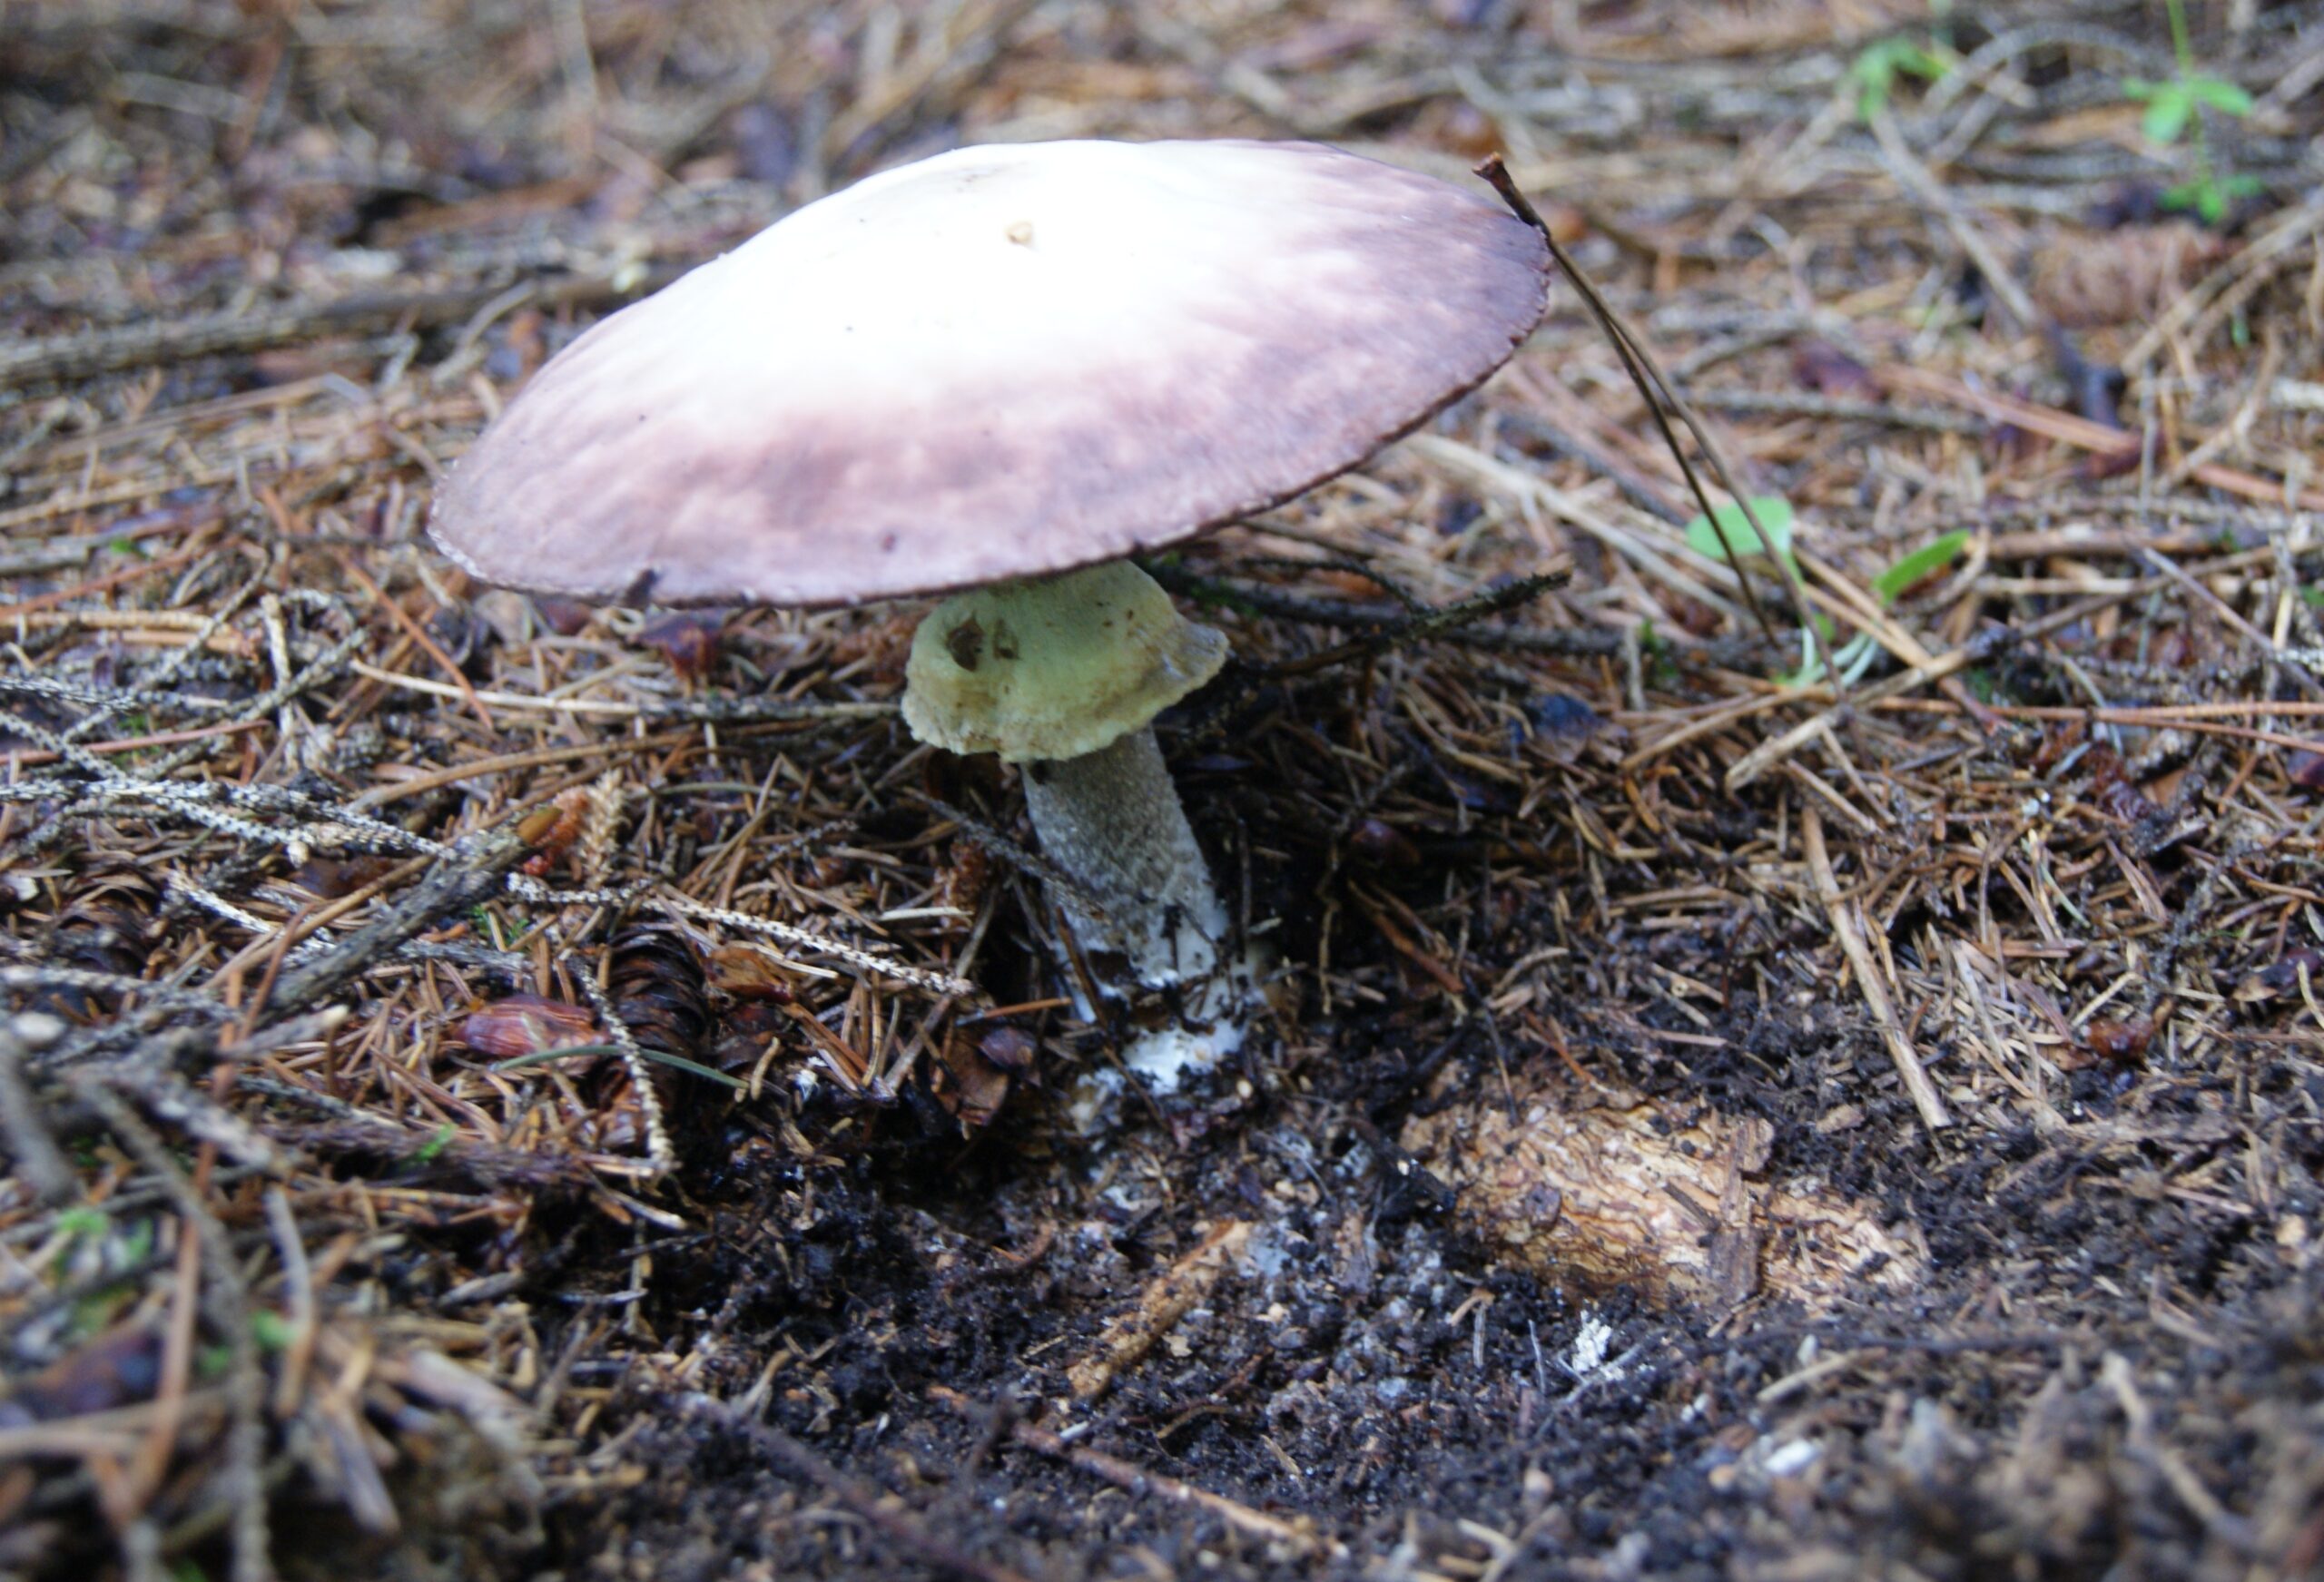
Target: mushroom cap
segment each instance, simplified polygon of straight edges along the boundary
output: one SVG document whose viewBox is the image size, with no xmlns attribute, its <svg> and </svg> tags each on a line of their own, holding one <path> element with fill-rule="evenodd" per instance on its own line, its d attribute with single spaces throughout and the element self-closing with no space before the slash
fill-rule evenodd
<svg viewBox="0 0 2324 1582">
<path fill-rule="evenodd" d="M 969 147 L 884 172 L 795 211 L 742 246 L 598 324 L 550 360 L 462 460 L 438 496 L 431 532 L 445 553 L 486 581 L 567 595 L 641 602 L 844 604 L 1064 570 L 1172 542 L 1270 506 L 1359 462 L 1497 368 L 1537 324 L 1546 304 L 1547 249 L 1537 233 L 1497 204 L 1430 177 L 1315 144 L 1223 141 L 1133 144 L 1093 141 Z"/>
<path fill-rule="evenodd" d="M 919 624 L 909 660 L 902 709 L 916 738 L 959 754 L 995 752 L 1005 762 L 1072 759 L 1106 748 L 1214 677 L 1228 652 L 1225 634 L 1180 615 L 1167 592 L 1135 564 L 1118 559 L 1053 578 L 1004 581 L 956 593 Z"/>
</svg>

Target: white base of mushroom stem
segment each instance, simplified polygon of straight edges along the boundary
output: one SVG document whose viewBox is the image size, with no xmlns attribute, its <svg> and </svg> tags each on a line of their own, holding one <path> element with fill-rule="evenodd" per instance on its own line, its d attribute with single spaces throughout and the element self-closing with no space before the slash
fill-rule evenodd
<svg viewBox="0 0 2324 1582">
<path fill-rule="evenodd" d="M 1137 1033 L 1122 1050 L 1125 1063 L 1162 1092 L 1173 1091 L 1187 1072 L 1207 1066 L 1240 1046 L 1252 977 L 1247 963 L 1223 960 L 1229 923 L 1150 728 L 1127 734 L 1104 750 L 1072 759 L 1025 764 L 1028 807 L 1046 856 L 1081 884 L 1103 912 L 1102 918 L 1061 889 L 1057 899 L 1085 952 L 1114 952 L 1126 958 L 1133 979 L 1146 988 L 1180 990 L 1175 1025 Z"/>
</svg>

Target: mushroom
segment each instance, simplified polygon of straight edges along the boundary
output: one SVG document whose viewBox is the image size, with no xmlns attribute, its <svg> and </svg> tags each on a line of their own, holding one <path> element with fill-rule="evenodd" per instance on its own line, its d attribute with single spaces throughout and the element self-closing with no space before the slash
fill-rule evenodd
<svg viewBox="0 0 2324 1582">
<path fill-rule="evenodd" d="M 1357 463 L 1484 378 L 1521 344 L 1543 312 L 1548 260 L 1539 234 L 1500 207 L 1435 179 L 1315 144 L 1225 142 L 1072 142 L 969 147 L 882 173 L 795 211 L 739 248 L 598 324 L 551 359 L 461 461 L 438 498 L 431 532 L 443 550 L 479 579 L 552 594 L 644 603 L 829 606 L 957 590 L 923 622 L 912 647 L 902 712 L 921 741 L 1022 764 L 1029 812 L 1046 854 L 1070 879 L 1057 899 L 1084 951 L 1173 1000 L 1165 1026 L 1134 1036 L 1125 1057 L 1162 1086 L 1238 1043 L 1251 978 L 1154 739 L 1153 717 L 1215 675 L 1226 655 L 1223 634 L 1181 617 L 1161 588 L 1127 558 L 1269 507 Z"/>
</svg>

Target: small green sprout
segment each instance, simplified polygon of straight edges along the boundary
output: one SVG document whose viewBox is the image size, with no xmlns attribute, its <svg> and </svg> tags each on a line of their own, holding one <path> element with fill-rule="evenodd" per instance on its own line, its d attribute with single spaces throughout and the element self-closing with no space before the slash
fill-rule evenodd
<svg viewBox="0 0 2324 1582">
<path fill-rule="evenodd" d="M 2190 182 L 2173 184 L 2161 194 L 2162 206 L 2173 211 L 2192 210 L 2206 222 L 2215 224 L 2224 218 L 2230 203 L 2261 195 L 2266 186 L 2259 178 L 2246 173 L 2233 173 L 2221 180 L 2207 171 Z"/>
<path fill-rule="evenodd" d="M 1717 506 L 1710 516 L 1698 515 L 1685 526 L 1689 546 L 1709 559 L 1729 563 L 1751 556 L 1780 559 L 1797 574 L 1797 564 L 1791 546 L 1795 512 L 1783 496 L 1752 496 L 1748 516 L 1742 503 L 1729 502 Z M 1822 675 L 1822 664 L 1808 630 L 1804 625 L 1801 632 L 1802 657 L 1800 668 L 1775 678 L 1785 686 L 1809 684 Z M 1832 634 L 1829 622 L 1820 615 L 1812 617 L 1828 644 Z"/>
<path fill-rule="evenodd" d="M 1856 110 L 1859 120 L 1871 123 L 1886 106 L 1895 90 L 1906 76 L 1935 84 L 1948 74 L 1958 63 L 1958 57 L 1942 44 L 1924 45 L 1900 34 L 1875 41 L 1859 53 L 1850 66 L 1849 78 L 1856 86 Z"/>
<path fill-rule="evenodd" d="M 1909 553 L 1872 580 L 1872 590 L 1884 607 L 1894 604 L 1902 594 L 1923 580 L 1950 566 L 1964 552 L 1972 535 L 1966 530 L 1954 530 Z"/>
<path fill-rule="evenodd" d="M 1874 578 L 1871 589 L 1883 607 L 1890 606 L 1908 588 L 1950 565 L 1964 551 L 1971 536 L 1967 531 L 1956 529 L 1908 554 Z M 1832 653 L 1833 663 L 1844 679 L 1853 684 L 1876 659 L 1880 648 L 1870 632 L 1861 632 Z M 1789 686 L 1808 685 L 1823 678 L 1824 667 L 1806 643 L 1804 633 L 1802 666 L 1777 678 L 1779 684 Z M 1831 621 L 1819 614 L 1813 618 L 1828 651 L 1836 635 Z"/>
<path fill-rule="evenodd" d="M 1792 562 L 1791 536 L 1795 512 L 1782 496 L 1755 496 L 1750 499 L 1748 516 L 1742 504 L 1731 502 L 1716 506 L 1712 516 L 1696 516 L 1685 526 L 1689 546 L 1708 558 L 1724 563 L 1732 557 L 1772 555 Z M 1772 545 L 1772 550 L 1751 524 L 1754 516 Z"/>
<path fill-rule="evenodd" d="M 252 1312 L 251 1321 L 253 1339 L 261 1351 L 271 1353 L 281 1353 L 289 1348 L 296 1331 L 290 1322 L 271 1310 L 261 1308 Z"/>
<path fill-rule="evenodd" d="M 103 1210 L 93 1206 L 80 1205 L 62 1211 L 55 1219 L 55 1230 L 75 1241 L 101 1239 L 110 1227 L 110 1219 Z"/>
<path fill-rule="evenodd" d="M 2142 122 L 2142 133 L 2150 142 L 2164 146 L 2175 144 L 2196 117 L 2198 105 L 2205 105 L 2239 119 L 2250 115 L 2254 108 L 2253 96 L 2237 84 L 2209 75 L 2183 75 L 2162 84 L 2142 79 L 2126 79 L 2122 86 L 2125 98 L 2147 105 Z"/>
<path fill-rule="evenodd" d="M 2211 159 L 2201 113 L 2205 107 L 2238 120 L 2250 116 L 2256 107 L 2251 94 L 2237 84 L 2197 71 L 2181 0 L 2168 0 L 2177 72 L 2169 82 L 2126 78 L 2122 87 L 2126 99 L 2146 105 L 2140 126 L 2147 142 L 2164 149 L 2187 137 L 2194 157 L 2195 176 L 2166 190 L 2161 199 L 2165 209 L 2194 211 L 2205 223 L 2216 225 L 2225 217 L 2231 201 L 2258 195 L 2265 188 L 2255 176 L 2235 173 L 2221 174 Z"/>
<path fill-rule="evenodd" d="M 1641 619 L 1639 628 L 1639 644 L 1644 679 L 1648 684 L 1659 689 L 1674 688 L 1680 681 L 1680 673 L 1671 644 L 1657 629 L 1651 617 Z"/>
</svg>

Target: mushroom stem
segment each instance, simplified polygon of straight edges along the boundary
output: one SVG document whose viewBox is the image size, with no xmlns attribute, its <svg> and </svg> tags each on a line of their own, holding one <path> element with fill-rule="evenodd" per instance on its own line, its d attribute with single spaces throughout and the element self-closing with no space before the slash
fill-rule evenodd
<svg viewBox="0 0 2324 1582">
<path fill-rule="evenodd" d="M 1109 746 L 1080 757 L 1027 764 L 1025 785 L 1029 811 L 1046 854 L 1082 886 L 1103 915 L 1096 915 L 1073 894 L 1059 898 L 1085 948 L 1122 953 L 1137 982 L 1155 988 L 1204 977 L 1215 968 L 1227 919 L 1150 727 L 1125 734 Z"/>
<path fill-rule="evenodd" d="M 1044 850 L 1073 883 L 1055 886 L 1068 929 L 1093 958 L 1108 995 L 1132 988 L 1171 991 L 1165 1026 L 1135 1034 L 1122 1052 L 1126 1064 L 1162 1089 L 1237 1046 L 1255 972 L 1248 962 L 1225 959 L 1228 921 L 1149 726 L 1156 714 L 1214 676 L 1226 659 L 1226 636 L 1182 616 L 1161 586 L 1131 562 L 1117 559 L 1049 577 L 1004 581 L 955 594 L 931 612 L 914 636 L 902 713 L 919 739 L 957 752 L 993 752 L 1023 768 L 1029 811 Z"/>
<path fill-rule="evenodd" d="M 1124 1051 L 1125 1062 L 1167 1089 L 1190 1066 L 1206 1064 L 1240 1045 L 1239 992 L 1231 964 L 1221 963 L 1229 921 L 1150 728 L 1128 732 L 1103 749 L 1073 758 L 1025 764 L 1027 805 L 1045 854 L 1076 881 L 1088 899 L 1055 886 L 1059 905 L 1084 949 L 1123 956 L 1135 982 L 1149 989 L 1185 986 L 1175 1025 L 1137 1036 Z"/>
</svg>

